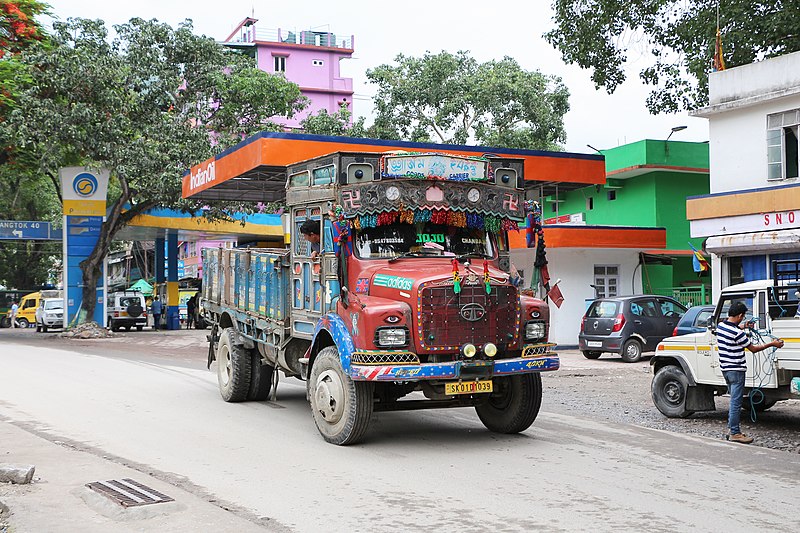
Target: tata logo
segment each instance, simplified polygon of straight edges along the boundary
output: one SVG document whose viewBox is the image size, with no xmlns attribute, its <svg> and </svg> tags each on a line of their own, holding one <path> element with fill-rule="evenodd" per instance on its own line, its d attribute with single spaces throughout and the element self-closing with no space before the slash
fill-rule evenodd
<svg viewBox="0 0 800 533">
<path fill-rule="evenodd" d="M 483 306 L 477 303 L 471 303 L 463 306 L 460 310 L 460 315 L 463 319 L 467 321 L 474 322 L 479 320 L 485 316 L 485 310 Z"/>
<path fill-rule="evenodd" d="M 77 175 L 73 181 L 73 189 L 75 193 L 82 197 L 90 197 L 98 190 L 98 180 L 93 174 L 85 172 Z"/>
</svg>

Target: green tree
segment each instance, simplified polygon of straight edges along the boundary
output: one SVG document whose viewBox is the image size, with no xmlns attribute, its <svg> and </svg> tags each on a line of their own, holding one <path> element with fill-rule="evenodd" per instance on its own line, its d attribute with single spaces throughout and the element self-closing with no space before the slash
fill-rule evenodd
<svg viewBox="0 0 800 533">
<path fill-rule="evenodd" d="M 110 42 L 103 21 L 71 19 L 54 24 L 50 48 L 40 47 L 22 55 L 30 77 L 19 94 L 18 103 L 3 127 L 5 136 L 35 159 L 42 174 L 55 176 L 60 167 L 78 164 L 110 168 L 109 207 L 96 248 L 81 265 L 85 283 L 83 317 L 93 316 L 96 283 L 102 262 L 116 233 L 134 217 L 158 205 L 193 212 L 202 206 L 197 202 L 181 200 L 181 177 L 185 169 L 257 131 L 278 128 L 268 118 L 274 116 L 291 116 L 306 104 L 297 86 L 281 76 L 270 75 L 255 68 L 252 59 L 222 47 L 212 39 L 195 35 L 189 20 L 175 28 L 152 20 L 135 19 L 115 27 L 117 36 Z M 229 210 L 252 210 L 245 204 L 227 204 L 206 211 L 206 217 L 224 217 Z"/>
<path fill-rule="evenodd" d="M 652 114 L 699 108 L 708 102 L 708 74 L 712 69 L 718 12 L 724 60 L 728 67 L 751 63 L 762 58 L 776 56 L 800 50 L 800 0 L 751 1 L 747 0 L 554 0 L 556 28 L 544 35 L 546 39 L 560 51 L 565 62 L 592 70 L 592 78 L 597 88 L 604 87 L 611 94 L 626 79 L 625 66 L 628 60 L 650 55 L 652 61 L 638 73 L 644 83 L 654 87 L 645 103 Z"/>
<path fill-rule="evenodd" d="M 334 113 L 328 113 L 327 109 L 322 109 L 315 114 L 309 115 L 300 122 L 301 130 L 305 133 L 320 135 L 357 137 L 368 137 L 369 134 L 365 126 L 365 119 L 363 116 L 351 124 L 352 114 L 346 104 L 341 104 L 340 108 Z"/>
<path fill-rule="evenodd" d="M 398 55 L 393 65 L 382 65 L 367 71 L 368 80 L 379 87 L 374 99 L 376 115 L 374 129 L 383 137 L 422 141 L 435 139 L 439 142 L 463 144 L 472 141 L 482 144 L 519 148 L 557 150 L 566 139 L 562 116 L 569 110 L 569 92 L 558 77 L 545 75 L 538 71 L 526 71 L 512 58 L 479 63 L 464 50 L 454 54 L 444 51 L 437 54 L 428 53 L 419 58 Z"/>
</svg>

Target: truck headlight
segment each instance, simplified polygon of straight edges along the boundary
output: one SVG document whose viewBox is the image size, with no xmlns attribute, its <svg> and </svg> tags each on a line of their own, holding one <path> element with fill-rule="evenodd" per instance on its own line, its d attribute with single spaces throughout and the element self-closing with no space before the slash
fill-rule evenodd
<svg viewBox="0 0 800 533">
<path fill-rule="evenodd" d="M 546 333 L 546 329 L 544 321 L 530 321 L 525 324 L 524 337 L 526 341 L 537 341 L 545 338 Z"/>
<path fill-rule="evenodd" d="M 406 346 L 408 341 L 407 330 L 406 328 L 388 328 L 378 328 L 376 332 L 375 344 L 381 347 L 401 347 Z"/>
</svg>

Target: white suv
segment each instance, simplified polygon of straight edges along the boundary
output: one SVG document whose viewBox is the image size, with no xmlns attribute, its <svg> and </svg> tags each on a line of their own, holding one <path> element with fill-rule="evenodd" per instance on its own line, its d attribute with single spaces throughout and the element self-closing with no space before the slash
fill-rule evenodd
<svg viewBox="0 0 800 533">
<path fill-rule="evenodd" d="M 47 332 L 49 328 L 63 328 L 63 298 L 42 298 L 40 304 L 35 313 L 36 332 Z"/>
<path fill-rule="evenodd" d="M 121 327 L 128 331 L 134 326 L 140 332 L 147 323 L 147 316 L 145 299 L 143 293 L 136 291 L 122 291 L 109 294 L 107 311 L 108 315 L 107 327 L 113 331 L 118 331 Z"/>
</svg>

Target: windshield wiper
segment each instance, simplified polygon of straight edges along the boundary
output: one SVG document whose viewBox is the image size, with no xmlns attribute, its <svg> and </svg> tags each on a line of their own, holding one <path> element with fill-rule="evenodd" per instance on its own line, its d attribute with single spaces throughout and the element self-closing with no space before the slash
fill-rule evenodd
<svg viewBox="0 0 800 533">
<path fill-rule="evenodd" d="M 388 262 L 393 262 L 399 259 L 406 258 L 417 257 L 421 257 L 433 255 L 440 256 L 435 250 L 431 250 L 427 253 L 423 253 L 423 251 L 405 252 L 389 259 Z"/>
<path fill-rule="evenodd" d="M 489 255 L 482 253 L 476 252 L 471 253 L 463 254 L 456 257 L 459 262 L 463 262 L 466 259 L 472 258 L 493 259 L 493 257 Z"/>
</svg>

